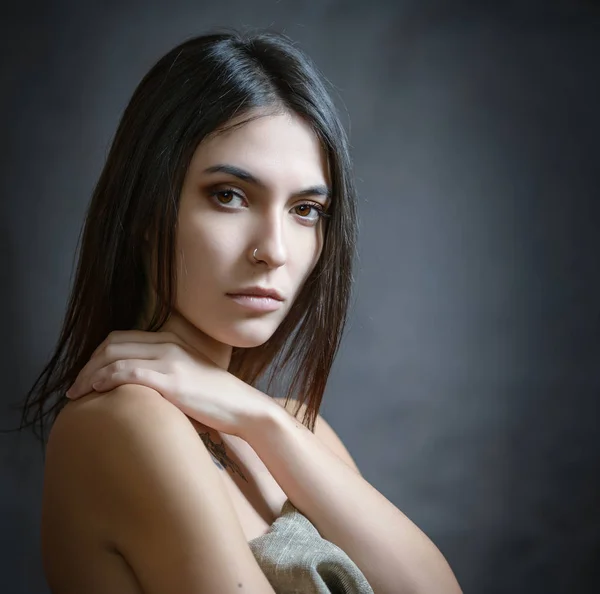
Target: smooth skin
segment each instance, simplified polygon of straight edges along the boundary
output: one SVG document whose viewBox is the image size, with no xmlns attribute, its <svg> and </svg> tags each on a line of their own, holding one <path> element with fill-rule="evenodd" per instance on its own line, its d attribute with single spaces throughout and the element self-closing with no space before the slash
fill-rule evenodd
<svg viewBox="0 0 600 594">
<path fill-rule="evenodd" d="M 186 415 L 151 388 L 127 384 L 100 395 L 92 393 L 66 405 L 51 431 L 47 452 L 43 498 L 42 541 L 44 568 L 53 594 L 88 593 L 203 594 L 264 593 L 273 592 L 251 552 L 221 478 L 196 430 Z M 315 136 L 306 123 L 290 114 L 269 114 L 202 143 L 196 150 L 186 176 L 181 195 L 178 238 L 177 308 L 161 330 L 172 332 L 223 369 L 227 369 L 233 346 L 249 348 L 263 344 L 278 327 L 316 264 L 322 250 L 323 234 L 316 208 L 327 209 L 327 198 L 320 192 L 299 196 L 306 188 L 326 188 L 329 182 L 325 157 Z M 272 313 L 256 313 L 242 308 L 225 294 L 255 284 L 277 288 L 286 297 L 282 308 Z M 252 174 L 252 181 L 222 171 L 206 172 L 226 164 Z M 257 247 L 259 263 L 251 256 Z"/>
<path fill-rule="evenodd" d="M 275 329 L 282 308 L 271 315 L 230 309 L 227 294 L 242 287 L 218 289 L 245 270 L 259 271 L 275 284 L 280 279 L 291 295 L 296 295 L 322 246 L 319 226 L 297 219 L 299 211 L 312 212 L 295 201 L 310 190 L 288 189 L 284 200 L 280 192 L 294 176 L 265 180 L 236 170 L 264 201 L 247 199 L 251 190 L 230 188 L 197 186 L 201 196 L 240 199 L 241 209 L 218 211 L 225 217 L 239 217 L 240 226 L 228 226 L 217 216 L 208 228 L 193 206 L 193 191 L 182 227 L 190 231 L 185 242 L 179 237 L 180 262 L 195 268 L 178 283 L 177 310 L 167 329 L 213 365 L 204 368 L 168 345 L 130 343 L 119 357 L 114 334 L 73 388 L 76 400 L 66 406 L 51 435 L 44 498 L 44 560 L 53 592 L 191 592 L 195 593 L 272 592 L 246 543 L 265 528 L 263 510 L 273 521 L 286 497 L 309 518 L 323 537 L 343 549 L 362 571 L 377 594 L 458 594 L 462 591 L 445 558 L 423 532 L 360 475 L 340 441 L 322 437 L 325 425 L 317 420 L 314 434 L 265 394 L 240 380 L 231 384 L 225 365 L 228 350 L 208 332 L 238 343 L 261 344 Z M 233 432 L 248 449 L 240 466 L 251 470 L 249 483 L 271 480 L 271 487 L 263 492 L 264 499 L 252 504 L 248 492 L 228 482 L 229 475 L 217 473 L 188 416 Z M 310 131 L 293 119 L 265 119 L 264 136 L 247 139 L 254 151 L 238 157 L 259 160 L 281 141 L 286 129 L 294 140 L 313 140 Z M 117 388 L 104 381 L 105 394 L 89 393 L 89 384 L 98 372 L 98 361 L 111 345 L 112 360 L 126 367 L 114 369 L 108 375 L 121 377 Z M 200 241 L 225 268 L 212 272 L 186 257 Z M 130 373 L 133 384 L 144 383 L 149 371 L 170 377 L 171 390 L 151 385 L 133 385 L 122 380 Z M 230 244 L 243 250 L 236 259 L 214 228 L 222 223 L 221 232 L 241 233 L 249 245 L 236 234 Z M 260 230 L 268 248 L 258 264 L 251 256 Z M 141 340 L 162 341 L 167 333 L 131 333 Z M 300 161 L 294 151 L 302 144 L 294 142 L 293 158 L 278 163 L 282 166 Z M 314 147 L 312 165 L 318 162 L 317 144 L 306 143 L 305 148 Z M 309 193 L 323 197 L 323 190 L 313 185 Z M 306 168 L 307 180 L 316 177 L 316 169 Z M 207 309 L 194 309 L 204 297 Z M 214 284 L 204 285 L 199 271 Z M 142 356 L 166 348 L 162 355 Z M 165 362 L 165 353 L 172 353 L 171 363 Z M 231 146 L 232 152 L 247 144 Z M 286 272 L 288 264 L 297 274 Z"/>
<path fill-rule="evenodd" d="M 177 313 L 161 329 L 173 332 L 224 369 L 228 368 L 233 347 L 251 348 L 267 342 L 285 317 L 320 257 L 323 244 L 323 225 L 318 216 L 318 208 L 328 208 L 327 198 L 319 195 L 298 197 L 298 192 L 315 187 L 326 188 L 329 184 L 326 158 L 315 135 L 307 124 L 296 115 L 282 114 L 263 117 L 203 142 L 194 154 L 183 185 L 179 212 L 177 291 Z M 251 285 L 274 287 L 286 297 L 282 308 L 266 314 L 249 311 L 225 295 Z M 245 181 L 229 173 L 209 173 L 205 171 L 220 165 L 232 165 L 252 175 L 256 181 Z M 252 255 L 256 247 L 261 262 L 257 264 Z"/>
</svg>

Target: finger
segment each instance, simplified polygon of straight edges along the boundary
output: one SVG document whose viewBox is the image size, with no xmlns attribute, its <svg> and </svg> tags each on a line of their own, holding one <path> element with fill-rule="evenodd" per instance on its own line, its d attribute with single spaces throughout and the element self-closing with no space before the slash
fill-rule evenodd
<svg viewBox="0 0 600 594">
<path fill-rule="evenodd" d="M 152 355 L 139 350 L 126 353 L 118 350 L 100 359 L 101 354 L 106 352 L 110 346 L 111 352 L 116 345 L 123 344 L 139 344 L 143 345 L 154 344 L 176 344 L 185 349 L 190 346 L 173 333 L 160 331 L 154 332 L 135 330 L 126 330 L 124 331 L 112 331 L 102 343 L 96 348 L 88 362 L 80 372 L 66 394 L 70 398 L 81 396 L 80 392 L 80 386 L 85 385 L 89 376 L 102 367 L 122 358 L 156 358 L 165 355 L 166 351 Z"/>
<path fill-rule="evenodd" d="M 100 345 L 95 349 L 94 354 L 105 348 L 109 344 L 117 344 L 126 342 L 139 343 L 151 343 L 172 342 L 184 346 L 185 342 L 179 338 L 176 334 L 166 331 L 161 331 L 153 332 L 137 330 L 125 330 L 121 331 L 112 331 Z"/>
<path fill-rule="evenodd" d="M 180 348 L 170 343 L 153 344 L 143 343 L 112 343 L 107 345 L 103 351 L 92 357 L 80 372 L 66 395 L 70 398 L 78 398 L 84 394 L 89 393 L 92 389 L 92 378 L 97 376 L 98 372 L 103 369 L 110 369 L 111 365 L 119 363 L 123 365 L 125 361 L 156 360 L 165 358 L 171 348 Z"/>
<path fill-rule="evenodd" d="M 119 360 L 112 363 L 97 370 L 85 379 L 79 382 L 77 388 L 73 387 L 68 391 L 67 396 L 70 400 L 75 400 L 90 393 L 96 389 L 94 386 L 111 385 L 112 378 L 117 377 L 123 383 L 137 383 L 133 380 L 139 379 L 148 371 L 155 371 L 165 374 L 168 370 L 167 364 L 163 361 L 159 360 L 155 360 L 129 359 L 130 360 Z"/>
<path fill-rule="evenodd" d="M 134 384 L 146 386 L 155 390 L 163 395 L 168 394 L 169 386 L 168 376 L 157 369 L 137 366 L 136 367 L 115 372 L 98 379 L 93 382 L 93 390 L 100 393 L 107 392 L 126 384 Z"/>
<path fill-rule="evenodd" d="M 105 348 L 109 344 L 116 344 L 126 342 L 153 342 L 153 335 L 157 333 L 145 331 L 135 330 L 120 330 L 118 331 L 111 331 L 107 336 L 96 348 L 92 354 L 92 357 Z"/>
</svg>

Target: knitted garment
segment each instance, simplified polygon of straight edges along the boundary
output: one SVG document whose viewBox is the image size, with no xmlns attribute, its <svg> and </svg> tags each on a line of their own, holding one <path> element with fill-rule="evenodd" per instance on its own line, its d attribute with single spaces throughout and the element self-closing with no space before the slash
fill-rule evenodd
<svg viewBox="0 0 600 594">
<path fill-rule="evenodd" d="M 249 541 L 249 545 L 260 567 L 277 594 L 373 594 L 373 591 L 362 572 L 341 548 L 322 538 L 315 526 L 287 499 L 283 506 L 281 514 L 271 526 L 268 532 Z"/>
</svg>

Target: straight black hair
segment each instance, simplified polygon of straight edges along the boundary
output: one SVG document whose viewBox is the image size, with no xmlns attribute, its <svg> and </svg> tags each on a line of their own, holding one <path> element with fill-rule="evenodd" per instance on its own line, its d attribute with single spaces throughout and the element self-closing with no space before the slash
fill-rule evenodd
<svg viewBox="0 0 600 594">
<path fill-rule="evenodd" d="M 306 405 L 303 422 L 312 432 L 332 365 L 338 351 L 350 303 L 357 230 L 356 198 L 347 138 L 321 74 L 306 55 L 285 35 L 269 31 L 246 33 L 228 30 L 191 38 L 168 52 L 155 64 L 138 85 L 122 117 L 87 211 L 75 276 L 63 325 L 53 354 L 28 393 L 23 404 L 20 429 L 30 426 L 45 445 L 48 428 L 68 400 L 64 395 L 96 348 L 111 331 L 136 328 L 145 304 L 148 279 L 143 267 L 149 240 L 153 254 L 157 299 L 145 330 L 158 331 L 175 306 L 175 248 L 180 190 L 194 151 L 205 138 L 227 128 L 242 115 L 242 124 L 264 109 L 296 114 L 310 125 L 326 152 L 331 182 L 332 202 L 320 259 L 283 322 L 268 341 L 252 349 L 233 348 L 229 371 L 253 386 L 271 369 L 267 390 L 285 369 L 290 377 L 286 397 L 298 400 L 297 412 Z"/>
</svg>

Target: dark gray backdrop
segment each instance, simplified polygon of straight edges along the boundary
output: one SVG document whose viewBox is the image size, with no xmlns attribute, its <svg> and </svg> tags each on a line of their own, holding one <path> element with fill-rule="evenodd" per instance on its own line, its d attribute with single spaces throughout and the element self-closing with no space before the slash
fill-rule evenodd
<svg viewBox="0 0 600 594">
<path fill-rule="evenodd" d="M 65 305 L 76 243 L 85 208 L 119 118 L 135 86 L 158 57 L 185 38 L 217 25 L 272 27 L 287 32 L 307 50 L 339 91 L 336 100 L 350 129 L 360 194 L 361 237 L 356 299 L 349 328 L 321 410 L 341 436 L 367 479 L 414 521 L 440 546 L 466 592 L 565 593 L 599 591 L 599 453 L 598 419 L 600 295 L 596 257 L 600 247 L 598 191 L 600 14 L 595 2 L 509 2 L 486 8 L 487 3 L 428 1 L 370 2 L 300 1 L 55 2 L 4 7 L 1 22 L 2 75 L 1 254 L 3 266 L 3 426 L 15 425 L 7 404 L 25 393 L 53 347 Z M 39 556 L 39 511 L 42 482 L 41 454 L 30 435 L 2 435 L 0 592 L 46 593 Z"/>
</svg>

